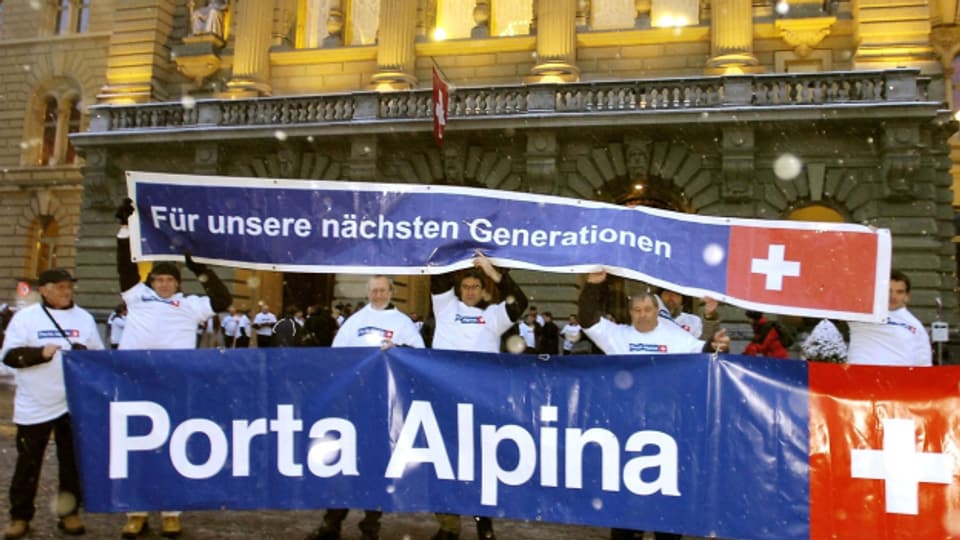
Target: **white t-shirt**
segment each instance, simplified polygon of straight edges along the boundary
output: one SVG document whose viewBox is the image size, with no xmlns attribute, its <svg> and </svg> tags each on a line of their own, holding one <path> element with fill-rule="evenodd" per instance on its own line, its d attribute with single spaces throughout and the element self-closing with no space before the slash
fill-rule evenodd
<svg viewBox="0 0 960 540">
<path fill-rule="evenodd" d="M 121 340 L 126 321 L 124 316 L 117 315 L 115 312 L 109 318 L 108 322 L 110 330 L 110 341 L 111 345 L 118 345 Z"/>
<path fill-rule="evenodd" d="M 513 325 L 507 312 L 505 302 L 490 305 L 483 309 L 468 306 L 458 299 L 452 288 L 444 293 L 432 295 L 432 299 L 436 322 L 433 344 L 433 348 L 437 349 L 482 352 L 499 352 L 501 335 Z"/>
<path fill-rule="evenodd" d="M 394 308 L 379 310 L 375 309 L 371 304 L 368 304 L 345 321 L 338 331 L 332 343 L 332 347 L 380 347 L 384 340 L 389 340 L 398 346 L 408 346 L 418 348 L 424 348 L 424 343 L 422 337 L 411 319 L 405 314 Z"/>
<path fill-rule="evenodd" d="M 233 338 L 234 337 L 250 337 L 250 322 L 247 316 L 243 314 L 231 315 L 227 314 L 220 323 L 225 336 Z"/>
<path fill-rule="evenodd" d="M 273 327 L 278 321 L 275 315 L 269 312 L 258 312 L 255 316 L 253 322 L 254 325 L 264 325 L 256 329 L 257 335 L 264 336 L 271 336 L 273 333 Z"/>
<path fill-rule="evenodd" d="M 702 334 L 703 324 L 701 318 L 695 315 L 685 312 L 681 312 L 678 316 L 672 319 L 675 322 L 684 330 L 694 337 L 700 339 Z"/>
<path fill-rule="evenodd" d="M 605 354 L 655 354 L 698 353 L 702 352 L 705 342 L 693 337 L 679 326 L 667 320 L 659 319 L 655 329 L 648 332 L 640 332 L 631 325 L 614 323 L 602 317 L 597 323 L 584 331 Z"/>
<path fill-rule="evenodd" d="M 15 369 L 16 385 L 13 421 L 21 425 L 35 425 L 55 419 L 68 412 L 62 362 L 62 354 L 59 350 L 49 362 L 29 367 Z M 41 304 L 37 303 L 20 310 L 14 315 L 7 329 L 0 358 L 4 358 L 9 350 L 21 347 L 42 347 L 49 344 L 58 345 L 67 350 L 71 346 L 43 310 Z M 74 306 L 63 310 L 47 308 L 49 312 L 68 336 L 70 342 L 81 344 L 92 350 L 104 349 L 94 318 L 85 310 Z"/>
<path fill-rule="evenodd" d="M 908 311 L 906 307 L 902 307 L 889 313 L 888 321 L 884 324 L 850 322 L 850 344 L 847 357 L 848 364 L 871 365 L 916 366 L 932 366 L 932 351 L 929 337 L 922 323 Z"/>
<path fill-rule="evenodd" d="M 523 338 L 528 348 L 536 348 L 536 330 L 535 326 L 529 326 L 523 321 L 518 322 L 518 332 L 521 338 Z"/>
<path fill-rule="evenodd" d="M 198 326 L 214 314 L 209 297 L 192 295 L 186 296 L 179 292 L 166 299 L 160 297 L 154 290 L 141 282 L 121 294 L 128 308 L 127 321 L 119 347 L 120 350 L 141 349 L 196 349 L 196 334 Z"/>
</svg>

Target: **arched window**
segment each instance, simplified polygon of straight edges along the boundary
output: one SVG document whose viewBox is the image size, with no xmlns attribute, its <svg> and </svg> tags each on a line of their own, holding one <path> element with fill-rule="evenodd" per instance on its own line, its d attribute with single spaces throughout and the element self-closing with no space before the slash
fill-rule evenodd
<svg viewBox="0 0 960 540">
<path fill-rule="evenodd" d="M 82 114 L 80 108 L 79 100 L 75 99 L 67 99 L 68 106 L 67 131 L 68 137 L 65 139 L 66 145 L 63 164 L 73 164 L 76 160 L 76 152 L 74 147 L 69 138 L 69 135 L 80 131 L 82 118 Z"/>
<path fill-rule="evenodd" d="M 31 233 L 28 237 L 31 241 L 29 253 L 28 271 L 33 271 L 27 275 L 35 276 L 44 271 L 58 266 L 59 226 L 55 218 L 47 214 L 36 217 L 31 227 Z"/>
<path fill-rule="evenodd" d="M 48 96 L 45 100 L 43 119 L 42 149 L 39 164 L 42 165 L 49 165 L 54 160 L 54 156 L 57 134 L 58 112 L 58 105 L 56 99 Z"/>
<path fill-rule="evenodd" d="M 832 223 L 842 223 L 846 221 L 841 213 L 834 209 L 828 206 L 820 204 L 812 204 L 794 210 L 787 216 L 787 220 L 821 222 Z"/>
<path fill-rule="evenodd" d="M 21 145 L 23 152 L 21 159 L 23 166 L 56 166 L 76 163 L 76 153 L 69 139 L 69 134 L 81 131 L 84 121 L 78 92 L 74 83 L 66 79 L 56 79 L 45 83 L 35 90 L 25 123 L 24 139 Z"/>
</svg>

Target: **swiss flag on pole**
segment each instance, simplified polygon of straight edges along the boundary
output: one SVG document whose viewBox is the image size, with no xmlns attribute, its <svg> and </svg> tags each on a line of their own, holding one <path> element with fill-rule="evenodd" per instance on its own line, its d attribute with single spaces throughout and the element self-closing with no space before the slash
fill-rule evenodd
<svg viewBox="0 0 960 540">
<path fill-rule="evenodd" d="M 960 538 L 960 422 L 956 413 L 960 408 L 960 367 L 916 368 L 857 366 L 811 363 L 809 367 L 810 413 L 810 539 L 938 539 Z"/>
<path fill-rule="evenodd" d="M 444 135 L 449 107 L 449 85 L 440 72 L 437 66 L 433 65 L 433 72 L 432 98 L 433 120 L 433 132 L 435 141 L 438 146 L 442 146 L 444 141 Z"/>
<path fill-rule="evenodd" d="M 830 310 L 870 314 L 877 307 L 885 308 L 887 299 L 884 294 L 889 273 L 889 248 L 882 245 L 882 238 L 870 232 L 798 228 L 752 227 L 733 225 L 730 233 L 727 275 L 727 291 L 731 296 L 747 299 L 758 304 L 783 305 L 819 310 Z"/>
</svg>

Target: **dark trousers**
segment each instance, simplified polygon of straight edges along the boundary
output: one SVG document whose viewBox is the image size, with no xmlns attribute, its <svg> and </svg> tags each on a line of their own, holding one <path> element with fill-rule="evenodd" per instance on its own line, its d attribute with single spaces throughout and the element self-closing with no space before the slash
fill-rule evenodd
<svg viewBox="0 0 960 540">
<path fill-rule="evenodd" d="M 358 526 L 361 531 L 371 536 L 377 537 L 381 528 L 380 521 L 383 512 L 374 510 L 365 510 L 364 518 L 360 522 Z M 325 528 L 332 530 L 340 531 L 342 523 L 348 515 L 349 509 L 327 509 L 323 519 Z"/>
<path fill-rule="evenodd" d="M 10 499 L 10 519 L 30 521 L 34 516 L 35 509 L 34 502 L 37 491 L 45 451 L 51 432 L 54 433 L 57 449 L 59 485 L 60 492 L 70 493 L 76 499 L 78 508 L 82 497 L 73 439 L 71 431 L 71 419 L 69 414 L 65 414 L 59 418 L 36 425 L 17 425 L 16 441 L 17 459 L 9 491 Z"/>
</svg>

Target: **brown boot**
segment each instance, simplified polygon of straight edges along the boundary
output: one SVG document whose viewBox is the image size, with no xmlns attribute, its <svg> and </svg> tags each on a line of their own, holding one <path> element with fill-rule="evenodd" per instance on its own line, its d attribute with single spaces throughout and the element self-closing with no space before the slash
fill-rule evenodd
<svg viewBox="0 0 960 540">
<path fill-rule="evenodd" d="M 148 529 L 147 517 L 145 516 L 133 515 L 135 516 L 128 516 L 127 521 L 122 530 L 122 538 L 129 539 L 135 539 Z"/>
<path fill-rule="evenodd" d="M 4 531 L 4 540 L 15 540 L 23 537 L 29 532 L 29 522 L 25 520 L 12 519 L 7 525 Z"/>
<path fill-rule="evenodd" d="M 179 516 L 164 516 L 162 519 L 162 524 L 161 535 L 164 537 L 173 538 L 178 536 L 181 534 L 182 530 L 181 524 Z"/>
<path fill-rule="evenodd" d="M 82 535 L 86 532 L 84 523 L 77 514 L 71 514 L 61 518 L 56 526 L 66 534 L 75 536 Z"/>
</svg>

